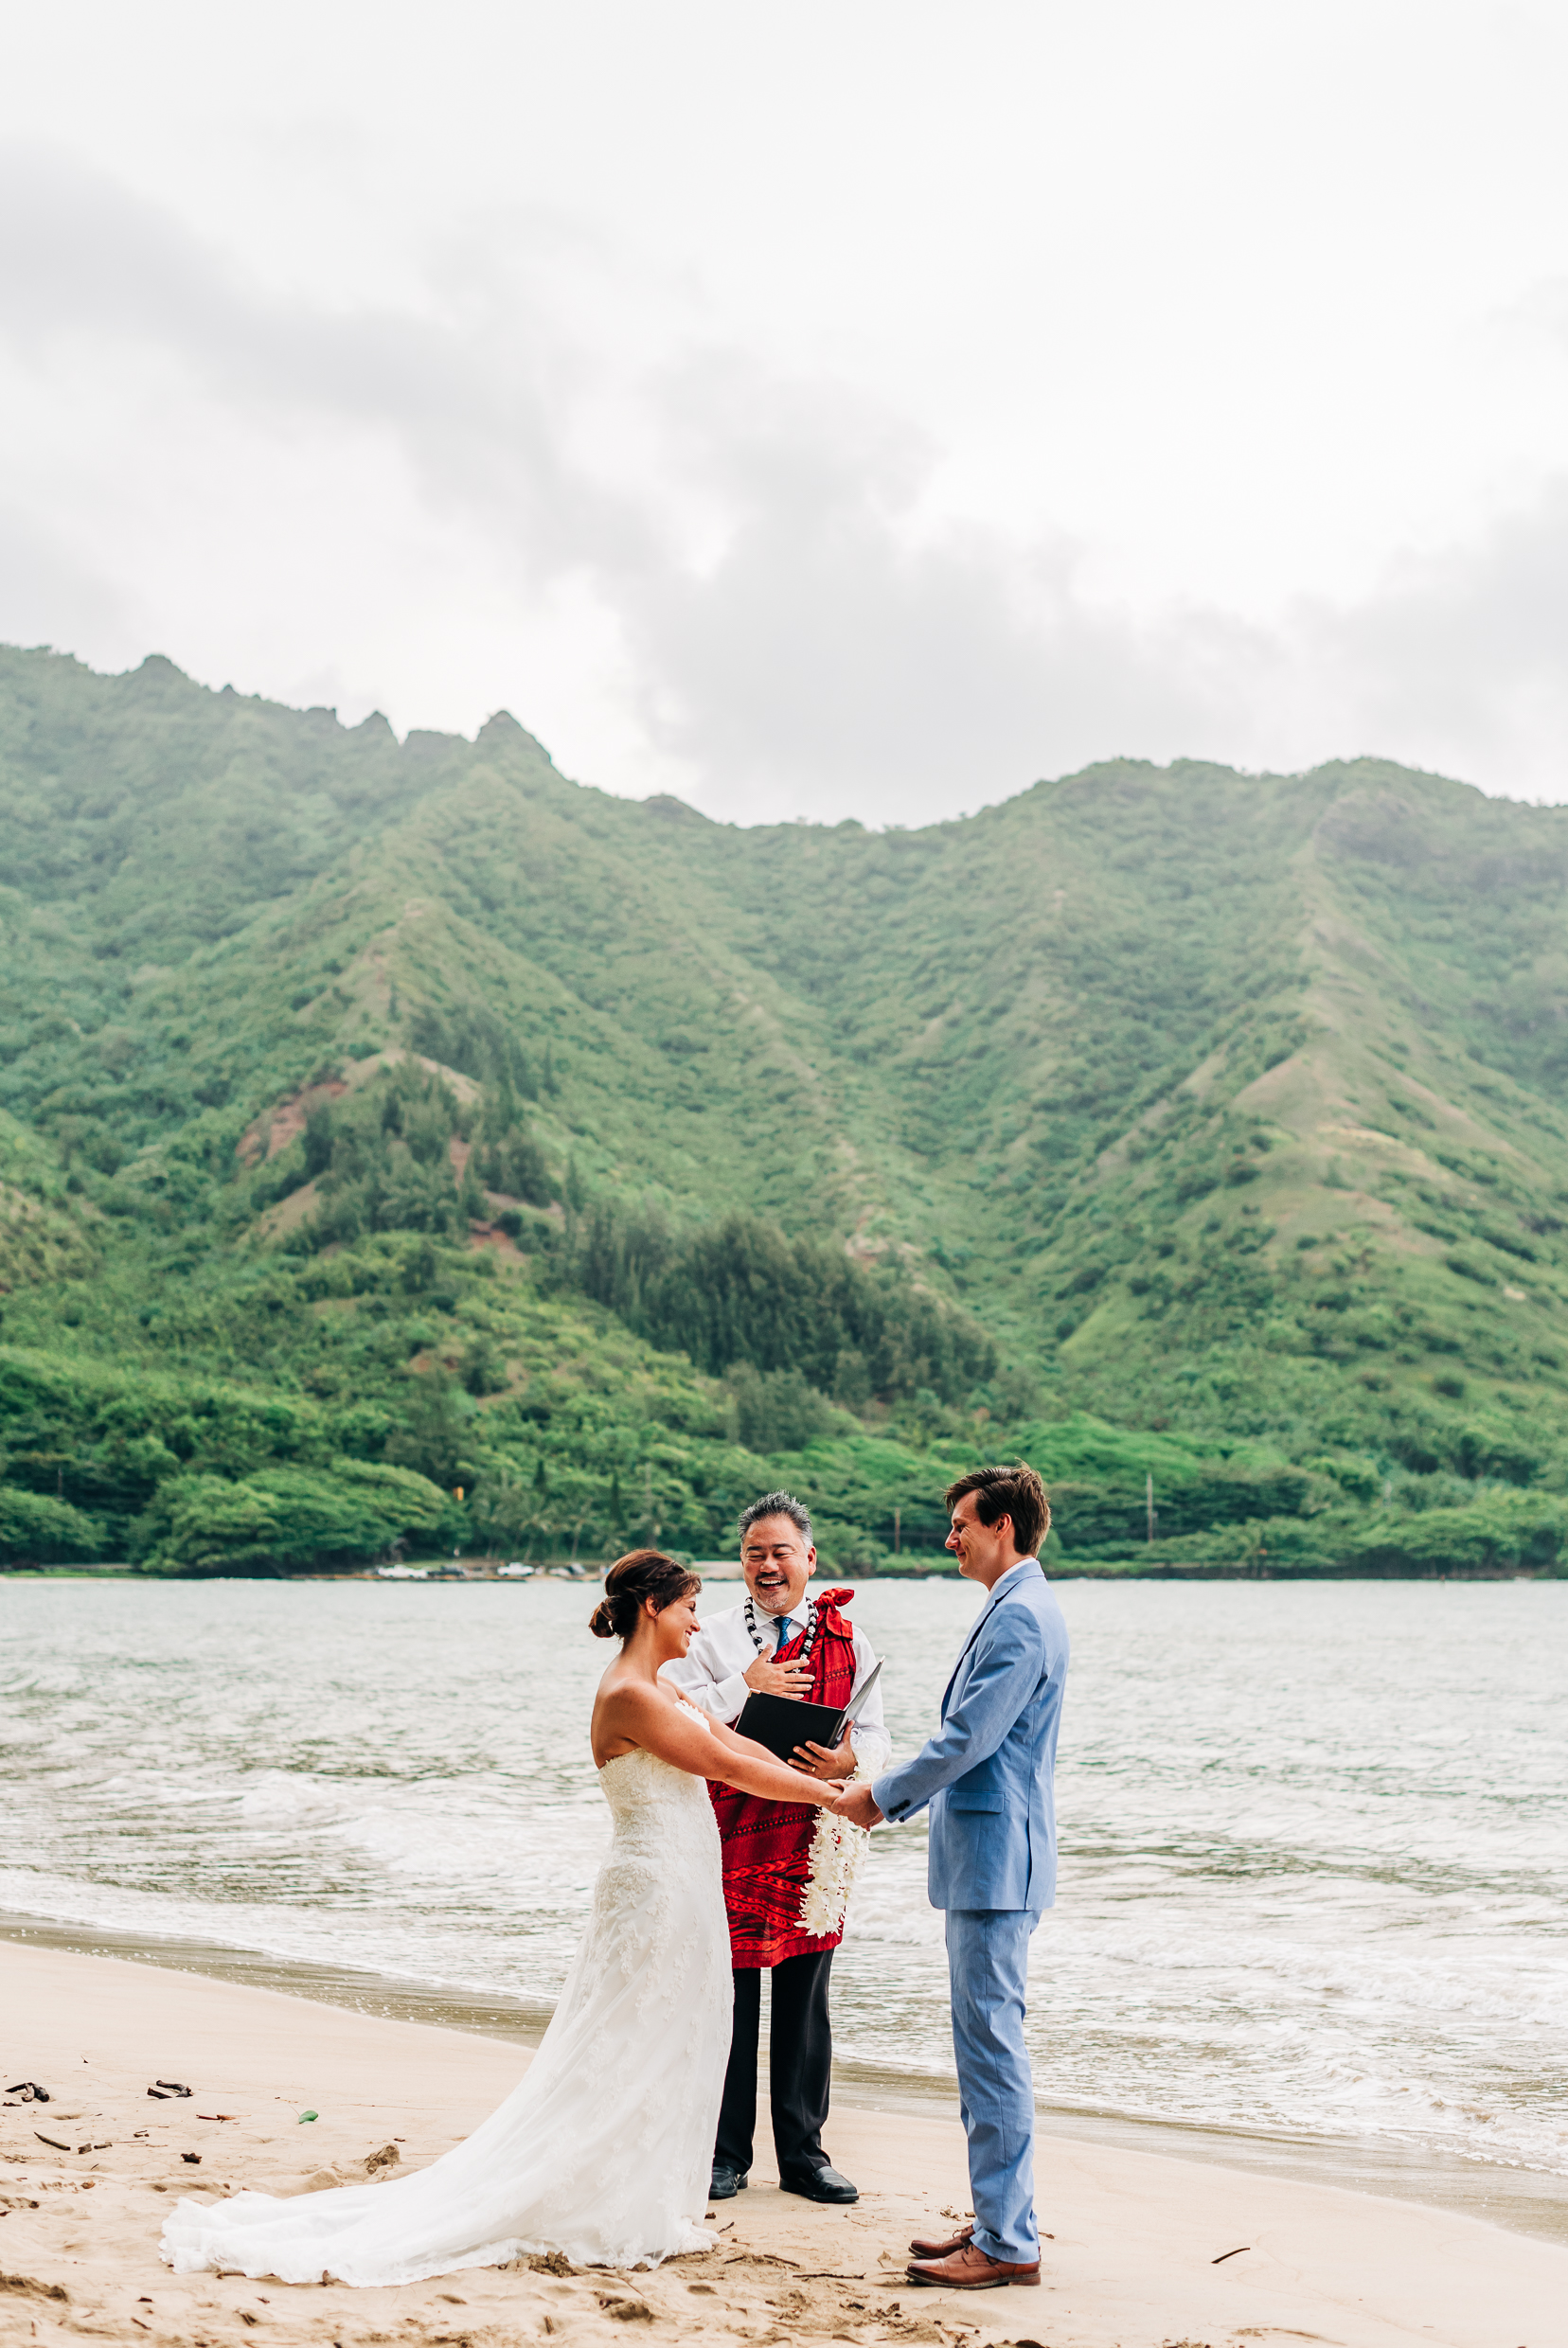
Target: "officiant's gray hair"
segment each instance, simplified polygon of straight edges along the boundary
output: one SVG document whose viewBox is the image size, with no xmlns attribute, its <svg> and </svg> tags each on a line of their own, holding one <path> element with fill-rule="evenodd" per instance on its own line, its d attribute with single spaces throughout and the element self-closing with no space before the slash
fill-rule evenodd
<svg viewBox="0 0 1568 2348">
<path fill-rule="evenodd" d="M 739 1519 L 739 1536 L 742 1546 L 748 1533 L 758 1521 L 775 1516 L 785 1516 L 793 1523 L 807 1545 L 811 1545 L 812 1538 L 811 1521 L 807 1507 L 788 1492 L 781 1489 L 767 1493 L 748 1506 Z"/>
</svg>

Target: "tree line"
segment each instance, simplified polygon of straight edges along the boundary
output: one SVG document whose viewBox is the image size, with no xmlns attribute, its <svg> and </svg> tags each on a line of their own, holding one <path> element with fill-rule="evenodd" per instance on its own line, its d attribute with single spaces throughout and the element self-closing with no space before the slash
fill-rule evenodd
<svg viewBox="0 0 1568 2348">
<path fill-rule="evenodd" d="M 867 1266 L 822 1240 L 786 1235 L 759 1218 L 734 1212 L 716 1223 L 682 1233 L 656 1216 L 599 1201 L 579 1219 L 566 1270 L 572 1283 L 661 1349 L 685 1352 L 698 1369 L 722 1378 L 742 1363 L 765 1377 L 794 1374 L 818 1394 L 853 1410 L 929 1392 L 944 1403 L 957 1403 L 997 1372 L 996 1347 L 976 1324 L 917 1284 L 900 1263 Z"/>
</svg>

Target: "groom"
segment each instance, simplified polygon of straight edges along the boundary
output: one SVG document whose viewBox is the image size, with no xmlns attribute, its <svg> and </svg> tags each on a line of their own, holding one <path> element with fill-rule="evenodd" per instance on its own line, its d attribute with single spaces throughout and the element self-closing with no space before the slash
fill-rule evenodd
<svg viewBox="0 0 1568 2348">
<path fill-rule="evenodd" d="M 1063 1618 L 1037 1558 L 1051 1518 L 1044 1487 L 1032 1468 L 981 1468 L 954 1482 L 946 1494 L 959 1571 L 989 1592 L 944 1692 L 941 1729 L 911 1761 L 840 1797 L 837 1811 L 858 1825 L 904 1821 L 929 1805 L 929 1897 L 946 1914 L 953 2030 L 976 2221 L 948 2239 L 912 2242 L 911 2282 L 949 2288 L 1040 2283 L 1040 2250 L 1033 2198 L 1033 2086 L 1024 2032 L 1028 1943 L 1042 1911 L 1054 1901 L 1056 1845 L 1052 1778 L 1069 1642 Z"/>
</svg>

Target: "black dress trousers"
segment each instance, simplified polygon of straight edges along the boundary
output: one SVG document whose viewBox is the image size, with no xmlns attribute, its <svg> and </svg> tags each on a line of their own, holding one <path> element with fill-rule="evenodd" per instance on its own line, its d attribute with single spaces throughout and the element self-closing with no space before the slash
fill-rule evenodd
<svg viewBox="0 0 1568 2348">
<path fill-rule="evenodd" d="M 828 2166 L 820 2137 L 829 2113 L 831 2052 L 829 1988 L 833 1948 L 798 1954 L 773 1966 L 770 2049 L 770 2101 L 775 2152 L 781 2176 Z M 735 1970 L 733 2035 L 715 2146 L 715 2162 L 743 2173 L 752 2166 L 756 2123 L 760 2010 L 760 1968 Z"/>
</svg>

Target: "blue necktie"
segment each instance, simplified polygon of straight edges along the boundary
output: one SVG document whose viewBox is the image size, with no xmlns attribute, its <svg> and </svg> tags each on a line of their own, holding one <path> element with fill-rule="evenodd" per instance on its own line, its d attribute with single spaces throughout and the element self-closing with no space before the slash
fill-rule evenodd
<svg viewBox="0 0 1568 2348">
<path fill-rule="evenodd" d="M 775 1642 L 775 1655 L 791 1635 L 792 1630 L 791 1618 L 787 1615 L 777 1618 L 777 1625 Z"/>
</svg>

